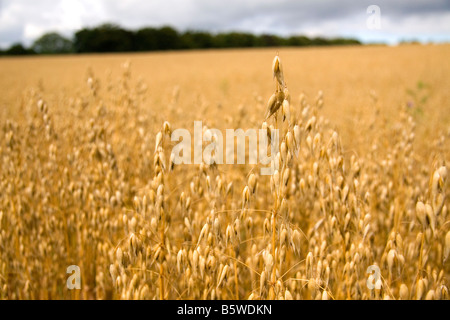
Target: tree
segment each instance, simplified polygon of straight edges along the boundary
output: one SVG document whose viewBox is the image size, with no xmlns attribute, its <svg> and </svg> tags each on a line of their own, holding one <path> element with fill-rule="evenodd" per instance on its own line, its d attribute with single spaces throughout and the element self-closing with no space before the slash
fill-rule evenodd
<svg viewBox="0 0 450 320">
<path fill-rule="evenodd" d="M 126 30 L 115 24 L 104 24 L 94 28 L 85 28 L 76 32 L 74 40 L 74 48 L 77 53 L 90 52 L 118 52 L 141 51 L 171 50 L 190 49 L 223 48 L 268 47 L 295 46 L 330 45 L 360 44 L 357 40 L 349 39 L 339 39 L 316 38 L 310 39 L 304 36 L 296 35 L 289 37 L 284 37 L 271 34 L 254 35 L 254 34 L 242 32 L 233 32 L 214 34 L 208 32 L 198 31 L 187 31 L 180 33 L 175 29 L 169 26 L 164 26 L 159 28 L 149 27 L 142 28 L 136 31 Z"/>
<path fill-rule="evenodd" d="M 181 46 L 182 49 L 205 49 L 214 47 L 214 44 L 213 37 L 210 33 L 206 32 L 196 31 L 187 31 L 180 36 Z"/>
<path fill-rule="evenodd" d="M 133 51 L 134 49 L 133 33 L 114 24 L 104 24 L 93 29 L 88 29 L 86 28 L 79 31 L 75 34 L 75 40 L 74 45 L 76 52 L 124 52 Z"/>
<path fill-rule="evenodd" d="M 320 46 L 329 45 L 329 41 L 326 39 L 322 37 L 315 37 L 317 38 L 312 38 L 311 40 L 311 44 L 314 46 Z"/>
<path fill-rule="evenodd" d="M 158 44 L 159 50 L 173 50 L 180 49 L 181 45 L 181 42 L 180 37 L 177 31 L 171 27 L 167 26 L 166 26 L 159 29 L 157 34 L 158 36 Z"/>
<path fill-rule="evenodd" d="M 267 47 L 273 47 L 282 46 L 286 43 L 284 43 L 284 39 L 278 36 L 270 34 L 262 34 L 262 35 L 258 37 L 258 46 Z"/>
<path fill-rule="evenodd" d="M 17 43 L 15 44 L 14 44 L 7 50 L 5 52 L 6 55 L 27 55 L 36 53 L 31 49 L 24 48 L 22 44 L 18 43 Z"/>
<path fill-rule="evenodd" d="M 149 28 L 145 28 L 138 30 L 135 34 L 135 49 L 138 51 L 152 51 L 157 50 L 159 49 L 158 38 L 158 31 L 157 29 L 148 27 Z"/>
<path fill-rule="evenodd" d="M 32 47 L 34 51 L 40 54 L 58 54 L 69 53 L 73 51 L 73 45 L 72 41 L 66 38 L 55 32 L 51 32 L 44 35 L 35 41 Z"/>
<path fill-rule="evenodd" d="M 292 36 L 287 39 L 287 45 L 290 46 L 307 46 L 311 45 L 311 41 L 308 37 L 304 36 Z"/>
</svg>

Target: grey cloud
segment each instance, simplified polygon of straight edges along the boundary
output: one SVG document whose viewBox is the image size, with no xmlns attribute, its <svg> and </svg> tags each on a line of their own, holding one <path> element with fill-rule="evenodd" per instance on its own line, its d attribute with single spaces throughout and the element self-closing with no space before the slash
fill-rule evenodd
<svg viewBox="0 0 450 320">
<path fill-rule="evenodd" d="M 0 47 L 6 47 L 12 44 L 13 43 L 17 42 L 21 39 L 23 32 L 22 27 L 20 26 L 14 26 L 9 28 L 1 29 L 0 32 Z"/>
<path fill-rule="evenodd" d="M 320 23 L 335 19 L 344 19 L 357 15 L 365 16 L 365 9 L 372 4 L 380 6 L 383 14 L 389 17 L 404 18 L 411 15 L 419 14 L 439 14 L 450 10 L 450 2 L 443 0 L 432 1 L 424 0 L 398 1 L 381 0 L 377 1 L 360 1 L 350 0 L 334 1 L 328 0 L 316 1 L 312 0 L 300 1 L 289 0 L 275 1 L 258 1 L 252 0 L 248 1 L 236 0 L 222 1 L 200 0 L 196 1 L 192 0 L 178 1 L 169 0 L 157 2 L 153 1 L 139 2 L 141 1 L 126 1 L 114 2 L 108 1 L 104 8 L 113 19 L 124 21 L 129 24 L 159 24 L 170 23 L 184 28 L 193 27 L 199 27 L 215 29 L 230 28 L 240 25 L 249 20 L 256 21 L 272 21 L 271 25 L 293 25 L 313 23 Z"/>
</svg>

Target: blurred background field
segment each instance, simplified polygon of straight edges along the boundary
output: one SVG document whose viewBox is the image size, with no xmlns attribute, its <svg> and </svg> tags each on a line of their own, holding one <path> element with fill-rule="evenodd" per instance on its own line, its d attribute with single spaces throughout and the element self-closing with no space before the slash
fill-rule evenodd
<svg viewBox="0 0 450 320">
<path fill-rule="evenodd" d="M 450 45 L 404 45 L 393 47 L 383 46 L 269 49 L 190 51 L 162 53 L 21 57 L 0 59 L 0 117 L 19 117 L 24 94 L 32 88 L 40 88 L 46 100 L 59 113 L 68 107 L 68 99 L 88 90 L 86 83 L 90 69 L 99 81 L 101 90 L 116 77 L 121 75 L 123 62 L 130 61 L 134 81 L 141 81 L 147 88 L 145 95 L 146 102 L 140 106 L 157 120 L 168 117 L 176 127 L 179 121 L 186 121 L 186 126 L 204 116 L 212 126 L 222 128 L 226 121 L 242 108 L 247 116 L 241 120 L 247 126 L 254 120 L 260 121 L 266 107 L 258 105 L 258 97 L 268 100 L 273 84 L 269 81 L 263 81 L 270 77 L 270 71 L 264 68 L 278 50 L 286 67 L 286 80 L 293 95 L 294 106 L 299 103 L 298 96 L 303 93 L 312 99 L 322 90 L 325 101 L 322 114 L 341 130 L 346 142 L 352 145 L 359 140 L 358 129 L 364 116 L 374 113 L 376 104 L 384 115 L 395 118 L 403 105 L 408 104 L 418 123 L 418 128 L 429 140 L 450 129 L 450 63 L 447 58 L 450 53 Z M 179 92 L 178 112 L 171 112 L 169 106 L 175 87 Z M 221 116 L 209 117 L 205 115 L 216 114 Z"/>
</svg>

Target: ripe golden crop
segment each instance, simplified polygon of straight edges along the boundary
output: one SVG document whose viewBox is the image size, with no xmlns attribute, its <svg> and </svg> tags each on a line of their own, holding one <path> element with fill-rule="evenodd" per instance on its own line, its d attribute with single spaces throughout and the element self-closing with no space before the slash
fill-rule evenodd
<svg viewBox="0 0 450 320">
<path fill-rule="evenodd" d="M 426 46 L 284 49 L 277 58 L 272 50 L 239 50 L 178 53 L 0 59 L 0 299 L 404 299 L 448 299 L 450 239 L 448 169 L 450 129 L 448 45 Z M 190 130 L 194 121 L 202 121 L 204 136 L 209 129 L 265 129 L 270 140 L 272 130 L 279 130 L 280 147 L 272 159 L 273 175 L 260 175 L 260 164 L 175 164 L 171 136 L 178 127 Z M 79 266 L 81 283 L 79 290 L 68 288 L 68 266 Z"/>
</svg>

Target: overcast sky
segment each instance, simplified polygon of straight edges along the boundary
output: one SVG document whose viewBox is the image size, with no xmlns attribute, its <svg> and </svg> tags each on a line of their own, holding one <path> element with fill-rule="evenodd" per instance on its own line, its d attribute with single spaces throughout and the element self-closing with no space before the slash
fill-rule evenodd
<svg viewBox="0 0 450 320">
<path fill-rule="evenodd" d="M 181 31 L 189 29 L 217 32 L 224 31 L 247 31 L 257 33 L 270 33 L 282 35 L 303 34 L 310 36 L 324 36 L 333 37 L 338 36 L 355 37 L 365 42 L 384 42 L 393 44 L 404 39 L 417 39 L 421 41 L 450 41 L 450 0 L 300 0 L 140 0 L 0 0 L 0 47 L 4 48 L 15 42 L 21 42 L 29 46 L 36 38 L 49 31 L 56 31 L 71 37 L 75 31 L 83 27 L 95 26 L 105 22 L 115 22 L 126 28 L 135 29 L 145 26 L 155 26 L 170 25 Z M 370 29 L 367 25 L 367 19 L 373 19 L 374 15 L 366 12 L 369 5 L 377 5 L 380 9 L 380 29 Z"/>
</svg>

